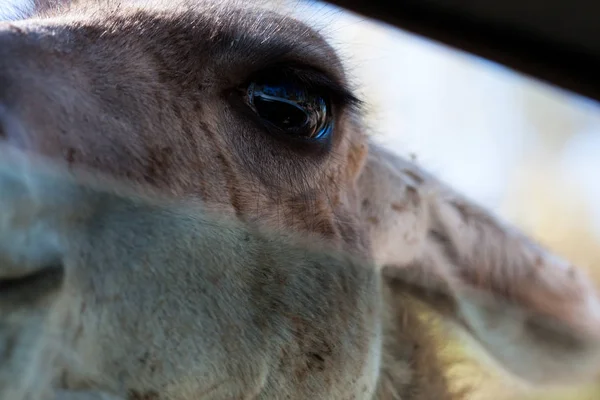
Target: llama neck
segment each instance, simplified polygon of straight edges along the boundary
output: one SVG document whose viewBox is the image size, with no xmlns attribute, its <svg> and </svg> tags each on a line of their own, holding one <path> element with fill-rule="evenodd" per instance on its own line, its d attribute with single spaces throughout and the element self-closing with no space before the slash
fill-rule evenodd
<svg viewBox="0 0 600 400">
<path fill-rule="evenodd" d="M 440 344 L 434 339 L 431 327 L 420 316 L 421 307 L 408 297 L 394 294 L 386 290 L 384 294 L 387 306 L 386 315 L 384 326 L 384 330 L 382 362 L 378 386 L 374 400 L 455 400 L 461 396 L 451 394 L 444 371 L 444 362 L 439 356 Z"/>
</svg>

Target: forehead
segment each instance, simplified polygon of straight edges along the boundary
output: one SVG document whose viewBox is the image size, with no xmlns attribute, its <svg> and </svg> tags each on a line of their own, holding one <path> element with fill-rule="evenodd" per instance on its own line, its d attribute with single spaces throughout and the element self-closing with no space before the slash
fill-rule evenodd
<svg viewBox="0 0 600 400">
<path fill-rule="evenodd" d="M 323 36 L 315 29 L 285 13 L 275 11 L 274 2 L 227 0 L 67 0 L 61 1 L 73 1 L 66 7 L 43 9 L 37 16 L 49 17 L 51 21 L 70 24 L 80 29 L 87 30 L 86 37 L 94 36 L 150 43 L 165 47 L 193 48 L 193 53 L 203 52 L 205 56 L 226 61 L 228 57 L 235 57 L 237 62 L 244 59 L 260 64 L 278 62 L 296 62 L 323 70 L 342 79 L 342 65 L 336 53 Z M 41 1 L 37 0 L 10 0 L 15 1 Z"/>
</svg>

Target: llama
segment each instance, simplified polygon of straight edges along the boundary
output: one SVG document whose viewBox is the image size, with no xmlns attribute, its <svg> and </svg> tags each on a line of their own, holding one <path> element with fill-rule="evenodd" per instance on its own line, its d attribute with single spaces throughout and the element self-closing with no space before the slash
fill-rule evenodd
<svg viewBox="0 0 600 400">
<path fill-rule="evenodd" d="M 341 60 L 318 32 L 291 17 L 241 2 L 115 1 L 38 2 L 36 11 L 21 19 L 0 24 L 0 399 L 56 400 L 337 399 L 453 399 L 436 350 L 415 310 L 424 304 L 509 372 L 539 386 L 590 381 L 600 372 L 600 302 L 594 287 L 582 271 L 556 257 L 414 164 L 371 142 L 361 121 L 360 103 L 350 89 Z"/>
</svg>

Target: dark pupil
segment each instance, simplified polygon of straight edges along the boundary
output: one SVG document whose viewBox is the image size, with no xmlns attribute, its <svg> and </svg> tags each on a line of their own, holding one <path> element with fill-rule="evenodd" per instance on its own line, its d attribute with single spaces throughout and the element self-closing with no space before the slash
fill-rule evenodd
<svg viewBox="0 0 600 400">
<path fill-rule="evenodd" d="M 312 138 L 320 137 L 327 132 L 327 106 L 324 99 L 301 86 L 288 82 L 272 82 L 268 84 L 260 82 L 253 82 L 248 89 L 248 98 L 251 105 L 262 119 L 290 134 Z"/>
<path fill-rule="evenodd" d="M 261 117 L 280 128 L 287 129 L 303 127 L 307 123 L 308 117 L 305 111 L 291 104 L 280 101 L 268 99 L 259 96 L 255 96 L 254 101 L 254 106 Z"/>
</svg>

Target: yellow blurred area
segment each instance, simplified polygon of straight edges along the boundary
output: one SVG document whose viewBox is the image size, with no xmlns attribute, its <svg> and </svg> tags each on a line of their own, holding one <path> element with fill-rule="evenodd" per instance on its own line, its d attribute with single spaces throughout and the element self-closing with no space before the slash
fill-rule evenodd
<svg viewBox="0 0 600 400">
<path fill-rule="evenodd" d="M 600 288 L 600 243 L 590 222 L 589 209 L 577 188 L 567 182 L 557 180 L 558 174 L 552 173 L 552 168 L 547 165 L 523 165 L 520 170 L 507 200 L 506 212 L 510 220 L 559 255 L 575 263 L 582 268 L 586 269 Z M 535 391 L 519 387 L 508 379 L 500 376 L 473 361 L 475 365 L 457 366 L 453 373 L 466 380 L 477 380 L 477 390 L 470 399 L 474 400 L 501 399 L 554 400 L 600 400 L 600 383 L 586 387 L 563 389 L 554 389 L 546 391 Z M 465 350 L 458 344 L 452 343 L 451 353 L 465 354 Z"/>
<path fill-rule="evenodd" d="M 600 242 L 590 216 L 591 208 L 580 188 L 561 175 L 554 164 L 548 160 L 544 162 L 524 162 L 518 169 L 509 187 L 502 213 L 513 223 L 558 255 L 567 259 L 586 270 L 600 289 Z M 471 383 L 478 389 L 468 398 L 472 400 L 510 399 L 527 400 L 600 400 L 600 380 L 597 384 L 584 387 L 543 390 L 524 387 L 470 357 L 470 362 L 463 365 L 456 365 L 450 373 L 451 381 L 459 385 L 466 381 Z M 467 356 L 467 350 L 453 341 L 449 347 L 449 357 Z M 439 340 L 449 340 L 441 336 Z"/>
<path fill-rule="evenodd" d="M 338 23 L 329 25 L 338 46 L 347 57 L 350 69 L 368 106 L 367 118 L 376 138 L 402 155 L 415 153 L 419 163 L 459 190 L 518 227 L 558 255 L 587 270 L 600 288 L 600 151 L 600 141 L 593 138 L 600 133 L 600 107 L 485 61 L 414 36 L 367 20 L 337 14 Z M 466 385 L 474 389 L 468 400 L 600 400 L 600 384 L 568 389 L 553 388 L 545 391 L 528 387 L 469 353 L 457 340 L 452 340 L 444 356 L 451 360 L 467 358 L 466 362 L 455 364 L 448 372 L 450 382 L 458 387 Z M 438 338 L 446 342 L 450 339 L 440 331 Z"/>
<path fill-rule="evenodd" d="M 374 138 L 398 153 L 406 156 L 415 154 L 419 163 L 458 190 L 523 230 L 552 251 L 588 271 L 600 288 L 600 105 L 586 101 L 486 61 L 416 36 L 317 2 L 306 5 L 297 1 L 273 0 L 280 5 L 287 4 L 287 10 L 316 27 L 327 36 L 344 59 L 351 79 L 366 103 L 366 118 Z M 527 387 L 467 353 L 466 349 L 454 339 L 447 348 L 447 359 L 469 358 L 448 371 L 450 381 L 459 387 L 466 383 L 475 390 L 468 400 L 600 400 L 600 383 L 586 387 L 541 391 Z M 446 342 L 450 339 L 440 332 L 438 340 Z"/>
</svg>

